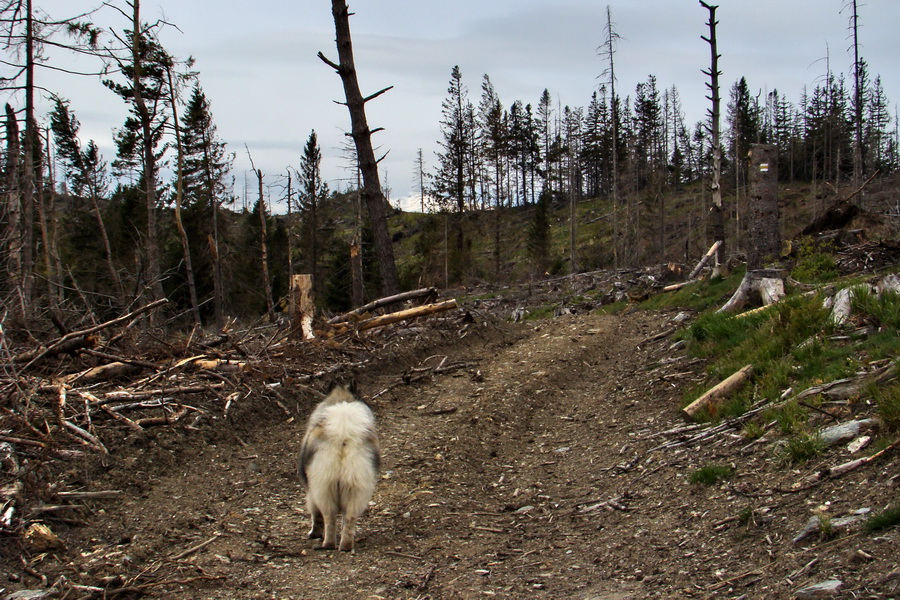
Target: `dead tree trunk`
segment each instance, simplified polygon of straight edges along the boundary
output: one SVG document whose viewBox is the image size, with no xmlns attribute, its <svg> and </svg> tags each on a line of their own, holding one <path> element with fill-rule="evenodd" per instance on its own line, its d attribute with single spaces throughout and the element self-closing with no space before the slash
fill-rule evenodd
<svg viewBox="0 0 900 600">
<path fill-rule="evenodd" d="M 725 214 L 723 206 L 721 187 L 721 173 L 722 151 L 720 139 L 720 106 L 719 77 L 721 73 L 718 69 L 718 59 L 722 57 L 717 52 L 716 22 L 715 13 L 718 6 L 712 6 L 701 0 L 700 4 L 709 11 L 709 37 L 700 36 L 710 44 L 711 56 L 710 69 L 702 72 L 711 78 L 706 85 L 710 91 L 710 96 L 706 97 L 711 101 L 712 105 L 708 112 L 710 120 L 708 127 L 711 135 L 712 155 L 712 179 L 710 185 L 712 205 L 710 209 L 709 219 L 710 229 L 715 241 L 722 241 L 717 251 L 714 272 L 719 273 L 723 268 L 721 259 L 726 256 L 725 233 Z"/>
<path fill-rule="evenodd" d="M 293 331 L 298 332 L 301 338 L 306 340 L 315 338 L 313 330 L 313 322 L 315 315 L 315 309 L 313 293 L 313 276 L 309 274 L 298 274 L 291 277 L 290 290 L 290 312 Z"/>
<path fill-rule="evenodd" d="M 184 193 L 184 148 L 182 140 L 176 95 L 175 83 L 172 71 L 172 65 L 167 65 L 167 74 L 169 85 L 169 98 L 172 108 L 172 118 L 176 142 L 177 159 L 176 166 L 176 175 L 177 179 L 174 209 L 174 214 L 177 232 L 181 241 L 185 266 L 186 276 L 191 304 L 191 313 L 196 327 L 202 327 L 197 290 L 188 236 L 183 223 L 182 214 L 182 208 Z"/>
<path fill-rule="evenodd" d="M 261 263 L 264 292 L 267 305 L 267 310 L 269 318 L 271 322 L 275 322 L 275 312 L 268 267 L 267 226 L 267 221 L 266 206 L 264 197 L 263 180 L 263 175 L 261 170 L 254 169 L 258 179 L 259 203 L 260 227 L 261 259 Z"/>
<path fill-rule="evenodd" d="M 778 156 L 776 146 L 767 144 L 752 144 L 749 156 L 750 161 L 749 172 L 750 193 L 749 220 L 749 233 L 747 263 L 748 270 L 757 270 L 777 259 L 780 253 L 781 245 L 780 216 L 778 190 Z"/>
<path fill-rule="evenodd" d="M 381 277 L 382 290 L 385 296 L 399 292 L 399 282 L 387 220 L 387 205 L 380 183 L 377 164 L 371 139 L 371 134 L 378 130 L 370 130 L 366 120 L 365 104 L 389 90 L 392 86 L 381 90 L 367 97 L 363 97 L 360 91 L 353 55 L 351 35 L 349 23 L 349 10 L 345 0 L 332 0 L 332 11 L 336 29 L 336 40 L 339 63 L 335 63 L 326 58 L 322 52 L 318 53 L 319 58 L 334 69 L 341 77 L 351 120 L 351 135 L 355 143 L 359 165 L 363 178 L 362 198 L 367 207 L 374 235 L 375 246 Z"/>
<path fill-rule="evenodd" d="M 775 264 L 780 254 L 781 239 L 777 184 L 778 180 L 777 159 L 777 150 L 775 146 L 764 144 L 752 144 L 749 156 L 750 160 L 749 173 L 750 190 L 749 229 L 747 271 L 744 279 L 736 292 L 719 312 L 726 312 L 743 308 L 752 293 L 758 295 L 762 305 L 767 305 L 778 300 L 784 296 L 783 273 Z"/>
</svg>

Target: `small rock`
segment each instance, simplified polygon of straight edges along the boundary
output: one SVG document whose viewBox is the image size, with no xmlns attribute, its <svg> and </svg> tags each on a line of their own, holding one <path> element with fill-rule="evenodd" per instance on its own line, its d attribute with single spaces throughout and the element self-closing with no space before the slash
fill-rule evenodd
<svg viewBox="0 0 900 600">
<path fill-rule="evenodd" d="M 802 589 L 796 592 L 796 598 L 824 598 L 836 596 L 843 585 L 841 580 L 828 580 Z"/>
<path fill-rule="evenodd" d="M 830 446 L 846 442 L 852 440 L 864 432 L 878 427 L 879 423 L 877 419 L 864 419 L 840 424 L 820 431 L 820 437 L 823 443 Z"/>
<path fill-rule="evenodd" d="M 847 445 L 847 449 L 851 454 L 855 454 L 859 452 L 863 449 L 869 444 L 871 440 L 871 436 L 860 436 L 851 442 Z"/>
<path fill-rule="evenodd" d="M 39 523 L 32 523 L 24 533 L 24 542 L 29 551 L 36 553 L 46 552 L 65 548 L 65 544 L 50 528 L 43 524 Z"/>
</svg>

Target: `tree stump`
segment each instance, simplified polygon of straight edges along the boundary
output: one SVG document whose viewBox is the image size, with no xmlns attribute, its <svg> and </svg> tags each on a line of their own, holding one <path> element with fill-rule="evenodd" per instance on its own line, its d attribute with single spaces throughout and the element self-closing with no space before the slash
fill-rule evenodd
<svg viewBox="0 0 900 600">
<path fill-rule="evenodd" d="M 315 310 L 313 290 L 313 276 L 309 274 L 300 274 L 292 276 L 290 294 L 290 310 L 292 329 L 299 334 L 301 338 L 306 340 L 315 338 L 313 330 L 313 321 L 315 314 Z"/>
</svg>

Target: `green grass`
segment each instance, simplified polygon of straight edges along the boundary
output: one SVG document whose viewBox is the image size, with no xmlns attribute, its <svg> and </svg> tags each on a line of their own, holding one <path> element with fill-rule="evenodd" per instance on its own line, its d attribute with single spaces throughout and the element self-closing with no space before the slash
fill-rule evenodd
<svg viewBox="0 0 900 600">
<path fill-rule="evenodd" d="M 808 419 L 809 410 L 795 402 L 788 402 L 764 413 L 765 419 L 769 421 L 775 421 L 782 433 L 788 435 L 802 432 Z"/>
<path fill-rule="evenodd" d="M 739 269 L 727 277 L 718 277 L 705 281 L 691 284 L 673 292 L 655 294 L 642 304 L 642 307 L 652 310 L 665 309 L 685 309 L 701 311 L 718 306 L 725 302 L 737 288 L 743 278 L 744 270 Z"/>
<path fill-rule="evenodd" d="M 692 483 L 706 485 L 713 485 L 721 480 L 730 478 L 733 474 L 734 470 L 731 466 L 719 464 L 707 464 L 691 473 L 688 480 Z"/>
<path fill-rule="evenodd" d="M 853 312 L 864 316 L 869 323 L 877 327 L 891 328 L 896 332 L 900 327 L 900 295 L 892 291 L 886 291 L 879 295 L 874 294 L 866 288 L 860 287 L 855 290 L 851 299 L 851 308 Z"/>
<path fill-rule="evenodd" d="M 875 389 L 873 393 L 877 407 L 878 414 L 882 421 L 886 430 L 895 433 L 900 432 L 900 383 L 895 382 L 891 385 L 883 389 L 879 388 Z"/>
<path fill-rule="evenodd" d="M 778 453 L 779 462 L 784 465 L 793 465 L 802 464 L 822 454 L 826 447 L 818 434 L 811 434 L 802 432 L 788 438 L 786 442 L 780 449 Z"/>
<path fill-rule="evenodd" d="M 533 321 L 551 318 L 554 316 L 554 312 L 557 307 L 556 303 L 550 305 L 546 305 L 535 307 L 528 311 L 525 317 L 525 321 Z"/>
<path fill-rule="evenodd" d="M 834 246 L 831 242 L 823 243 L 816 242 L 810 238 L 805 238 L 800 241 L 797 252 L 798 258 L 791 273 L 792 278 L 803 283 L 826 283 L 836 280 L 840 275 L 833 256 Z"/>
<path fill-rule="evenodd" d="M 900 525 L 900 502 L 896 502 L 884 510 L 869 517 L 864 525 L 864 529 L 869 532 L 883 531 L 890 528 Z"/>
</svg>

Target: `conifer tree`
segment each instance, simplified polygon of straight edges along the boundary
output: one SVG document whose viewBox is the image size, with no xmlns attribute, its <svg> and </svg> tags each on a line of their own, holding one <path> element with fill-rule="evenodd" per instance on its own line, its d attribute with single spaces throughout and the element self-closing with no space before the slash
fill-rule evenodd
<svg viewBox="0 0 900 600">
<path fill-rule="evenodd" d="M 107 228 L 100 207 L 100 200 L 107 192 L 108 185 L 105 162 L 101 158 L 97 145 L 90 139 L 86 148 L 82 150 L 78 136 L 80 124 L 75 115 L 70 112 L 68 102 L 58 97 L 54 97 L 54 107 L 50 115 L 51 126 L 57 151 L 57 155 L 63 163 L 65 174 L 73 194 L 79 197 L 88 196 L 97 224 L 100 238 L 103 244 L 104 259 L 119 303 L 124 306 L 125 294 L 122 282 L 115 264 Z"/>
<path fill-rule="evenodd" d="M 114 165 L 121 169 L 139 167 L 147 214 L 144 248 L 146 265 L 145 289 L 149 292 L 151 301 L 164 297 L 161 264 L 159 234 L 157 226 L 158 200 L 158 174 L 161 155 L 160 145 L 169 114 L 164 109 L 168 83 L 165 69 L 172 60 L 155 38 L 155 29 L 141 21 L 139 0 L 130 0 L 131 14 L 124 14 L 130 21 L 130 29 L 113 33 L 121 47 L 109 52 L 126 81 L 104 80 L 104 84 L 130 105 L 131 114 L 116 135 L 118 158 Z"/>
<path fill-rule="evenodd" d="M 305 263 L 309 273 L 313 274 L 313 281 L 316 298 L 321 291 L 320 257 L 322 253 L 320 233 L 322 227 L 319 210 L 328 193 L 328 185 L 322 180 L 321 171 L 322 151 L 318 144 L 316 132 L 312 130 L 303 149 L 298 173 L 300 188 L 298 198 L 298 203 L 301 214 L 304 234 L 301 238 L 306 257 Z"/>
<path fill-rule="evenodd" d="M 532 219 L 528 227 L 526 243 L 529 257 L 535 272 L 539 275 L 545 272 L 550 254 L 550 224 L 549 215 L 550 195 L 548 191 L 541 194 L 536 204 Z"/>
<path fill-rule="evenodd" d="M 215 321 L 218 327 L 224 326 L 225 294 L 222 256 L 227 248 L 220 230 L 220 208 L 231 200 L 228 195 L 230 176 L 234 155 L 227 151 L 225 143 L 219 139 L 210 104 L 200 85 L 195 83 L 182 117 L 183 135 L 183 180 L 185 204 L 185 225 L 192 243 L 192 254 L 197 258 L 198 292 L 201 298 L 213 293 Z"/>
</svg>

